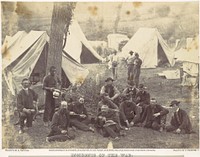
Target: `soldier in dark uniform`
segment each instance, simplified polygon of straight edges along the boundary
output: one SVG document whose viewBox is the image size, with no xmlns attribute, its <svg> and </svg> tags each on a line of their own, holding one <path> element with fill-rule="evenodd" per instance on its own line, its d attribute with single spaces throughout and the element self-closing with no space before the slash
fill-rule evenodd
<svg viewBox="0 0 200 157">
<path fill-rule="evenodd" d="M 139 122 L 140 118 L 140 114 L 141 112 L 140 107 L 135 104 L 135 103 L 131 101 L 125 100 L 125 101 L 121 103 L 119 108 L 120 112 L 120 114 L 121 124 L 124 125 L 129 128 L 130 127 Z"/>
<path fill-rule="evenodd" d="M 184 110 L 180 108 L 180 102 L 176 100 L 174 100 L 172 101 L 170 106 L 173 107 L 173 108 L 175 111 L 171 119 L 170 125 L 166 127 L 166 131 L 169 132 L 174 132 L 178 134 L 183 133 L 189 134 L 195 132 L 192 130 L 192 126 L 188 115 Z"/>
<path fill-rule="evenodd" d="M 50 69 L 50 73 L 48 75 L 44 77 L 43 84 L 43 88 L 45 91 L 45 107 L 43 119 L 45 127 L 46 126 L 48 126 L 50 121 L 52 121 L 52 118 L 55 111 L 55 99 L 53 97 L 53 91 L 54 93 L 55 89 L 59 89 L 61 84 L 61 82 L 57 76 L 56 75 L 56 68 L 53 66 L 51 66 Z"/>
<path fill-rule="evenodd" d="M 24 128 L 25 126 L 24 121 L 27 120 L 26 125 L 28 127 L 32 127 L 32 125 L 33 117 L 36 112 L 36 105 L 38 97 L 38 96 L 33 90 L 29 88 L 30 86 L 30 81 L 27 79 L 23 79 L 22 82 L 22 90 L 20 90 L 17 96 L 17 106 L 19 113 L 19 118 L 20 130 L 19 132 L 20 134 L 24 132 Z"/>
<path fill-rule="evenodd" d="M 118 137 L 122 135 L 122 133 L 120 133 L 120 127 L 118 123 L 118 117 L 116 115 L 116 110 L 110 109 L 107 105 L 103 105 L 101 108 L 101 112 L 98 113 L 97 118 L 96 126 L 99 133 L 103 135 L 105 137 L 111 137 L 116 140 L 117 140 L 120 138 Z"/>
<path fill-rule="evenodd" d="M 125 99 L 129 100 L 133 102 L 136 102 L 136 95 L 138 92 L 138 90 L 135 86 L 134 82 L 133 81 L 129 81 L 128 79 L 128 84 L 127 89 L 126 87 L 122 93 L 122 94 L 125 98 Z"/>
<path fill-rule="evenodd" d="M 168 109 L 165 108 L 159 104 L 157 102 L 155 98 L 152 98 L 150 102 L 150 106 L 149 104 L 145 109 L 143 118 L 144 117 L 145 117 L 142 122 L 144 123 L 143 126 L 149 128 L 151 128 L 155 130 L 163 131 L 164 127 L 165 129 L 166 120 L 166 116 L 169 112 Z"/>
<path fill-rule="evenodd" d="M 81 130 L 85 131 L 89 131 L 94 132 L 94 129 L 92 127 L 88 126 L 91 122 L 91 118 L 89 117 L 86 109 L 84 103 L 84 98 L 82 97 L 80 98 L 79 98 L 78 102 L 73 103 L 71 107 L 70 108 L 70 116 L 71 122 L 70 120 L 70 125 L 75 127 Z"/>
<path fill-rule="evenodd" d="M 135 53 L 135 56 L 133 70 L 133 79 L 135 83 L 136 87 L 138 87 L 140 74 L 142 62 L 143 61 L 139 58 L 139 54 L 137 53 Z"/>
<path fill-rule="evenodd" d="M 120 95 L 120 93 L 116 86 L 113 85 L 113 81 L 115 81 L 110 77 L 108 77 L 105 81 L 106 84 L 101 88 L 100 94 L 101 96 L 105 96 L 106 98 L 111 100 L 112 101 L 116 103 L 117 101 L 117 99 Z"/>
<path fill-rule="evenodd" d="M 67 140 L 71 140 L 75 138 L 75 135 L 71 132 L 68 130 L 70 122 L 70 118 L 68 109 L 68 105 L 66 101 L 62 101 L 61 104 L 60 109 L 56 112 L 54 113 L 51 126 L 51 130 L 49 134 L 46 139 L 47 142 L 58 141 L 63 142 Z"/>
</svg>

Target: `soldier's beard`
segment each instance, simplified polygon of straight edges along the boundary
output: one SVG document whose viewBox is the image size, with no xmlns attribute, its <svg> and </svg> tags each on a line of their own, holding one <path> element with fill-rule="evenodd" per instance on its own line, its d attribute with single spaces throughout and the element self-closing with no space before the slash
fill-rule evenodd
<svg viewBox="0 0 200 157">
<path fill-rule="evenodd" d="M 67 109 L 66 108 L 62 108 L 60 111 L 61 114 L 65 114 L 67 111 Z"/>
</svg>

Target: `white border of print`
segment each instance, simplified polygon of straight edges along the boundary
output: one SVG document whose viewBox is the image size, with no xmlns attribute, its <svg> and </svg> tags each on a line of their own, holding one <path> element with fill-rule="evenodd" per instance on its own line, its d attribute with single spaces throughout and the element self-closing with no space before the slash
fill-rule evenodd
<svg viewBox="0 0 200 157">
<path fill-rule="evenodd" d="M 106 156 L 113 157 L 139 157 L 137 156 L 144 157 L 151 157 L 155 156 L 159 157 L 170 157 L 168 156 L 175 157 L 183 157 L 181 156 L 188 157 L 199 157 L 200 155 L 200 149 L 130 149 L 117 149 L 111 150 L 103 149 L 105 150 L 99 149 L 98 150 L 92 149 L 83 149 L 72 151 L 74 150 L 56 149 L 6 149 L 2 150 L 2 141 L 1 139 L 0 146 L 0 157 L 32 157 L 30 156 L 37 157 L 57 157 L 61 156 L 64 157 L 68 156 L 79 157 L 102 157 Z M 83 2 L 118 2 L 116 1 L 121 2 L 121 1 L 128 2 L 197 2 L 200 0 L 76 0 L 74 1 Z M 18 0 L 21 1 L 25 1 L 44 2 L 67 1 L 67 0 Z M 2 122 L 0 119 L 0 137 L 2 140 Z M 0 90 L 0 98 L 0 102 L 2 102 L 2 90 Z M 2 117 L 2 105 L 0 105 L 0 117 Z M 0 89 L 2 88 L 2 79 L 0 76 Z M 2 77 L 2 68 L 0 65 L 0 74 Z M 2 66 L 2 57 L 0 54 L 0 62 Z M 3 1 L 14 1 L 12 0 L 0 0 Z M 73 0 L 69 0 L 68 1 L 72 1 Z M 0 24 L 0 28 L 1 30 L 1 26 Z M 1 43 L 1 39 L 0 37 L 0 41 Z"/>
</svg>

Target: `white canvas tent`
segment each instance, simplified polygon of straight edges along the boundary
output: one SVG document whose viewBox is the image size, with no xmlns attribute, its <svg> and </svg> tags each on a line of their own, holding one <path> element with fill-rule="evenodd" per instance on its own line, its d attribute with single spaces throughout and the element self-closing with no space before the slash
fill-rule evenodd
<svg viewBox="0 0 200 157">
<path fill-rule="evenodd" d="M 174 54 L 170 49 L 156 28 L 140 28 L 129 41 L 122 49 L 122 53 L 118 55 L 121 56 L 126 57 L 128 56 L 130 51 L 137 52 L 142 60 L 143 62 L 142 67 L 145 68 L 155 68 L 158 66 L 162 66 L 167 64 L 171 66 L 175 65 Z"/>
<path fill-rule="evenodd" d="M 64 51 L 68 53 L 71 57 L 80 63 L 85 64 L 91 63 L 95 63 L 103 60 L 103 59 L 93 48 L 90 44 L 88 40 L 86 38 L 79 25 L 77 21 L 73 20 L 70 26 L 69 27 L 69 32 L 67 36 L 67 40 L 66 45 L 64 48 Z"/>
<path fill-rule="evenodd" d="M 184 73 L 183 74 L 182 79 L 182 85 L 194 85 L 194 86 L 198 85 L 199 77 L 199 40 L 198 36 L 189 41 L 191 42 L 187 44 L 187 49 L 182 48 L 180 49 L 175 52 L 175 56 L 176 60 L 182 62 L 182 68 Z"/>
<path fill-rule="evenodd" d="M 179 48 L 179 50 L 175 52 L 175 57 L 177 61 L 179 61 L 183 62 L 183 71 L 184 71 L 191 75 L 192 76 L 197 76 L 199 71 L 199 61 L 198 50 L 189 50 L 181 48 L 180 50 Z"/>
<path fill-rule="evenodd" d="M 41 73 L 40 77 L 43 78 L 46 72 L 46 63 L 47 47 L 49 38 L 46 32 L 40 31 L 32 31 L 27 34 L 26 32 L 19 32 L 12 37 L 7 37 L 2 47 L 3 61 L 3 73 L 7 84 L 9 88 L 13 95 L 15 95 L 17 91 L 21 88 L 20 84 L 23 78 L 28 78 L 34 73 Z M 63 52 L 62 59 L 62 69 L 65 75 L 65 80 L 73 84 L 77 83 L 77 81 L 83 80 L 88 76 L 89 71 L 79 63 L 77 62 L 65 52 Z"/>
</svg>

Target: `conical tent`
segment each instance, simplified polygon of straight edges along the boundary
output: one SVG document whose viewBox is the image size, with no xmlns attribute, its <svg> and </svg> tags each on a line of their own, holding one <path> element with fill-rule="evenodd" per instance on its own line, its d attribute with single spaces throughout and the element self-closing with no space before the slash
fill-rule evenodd
<svg viewBox="0 0 200 157">
<path fill-rule="evenodd" d="M 79 25 L 77 21 L 73 20 L 70 26 L 69 27 L 69 32 L 67 35 L 67 40 L 66 44 L 64 48 L 65 53 L 66 52 L 74 59 L 78 62 L 84 64 L 92 63 L 96 63 L 103 60 L 103 59 L 93 48 L 90 44 L 88 40 L 86 38 Z"/>
<path fill-rule="evenodd" d="M 15 95 L 20 89 L 20 84 L 23 78 L 28 78 L 34 74 L 39 74 L 41 79 L 40 82 L 44 76 L 46 72 L 46 58 L 49 38 L 46 32 L 40 31 L 31 31 L 31 32 L 27 34 L 22 37 L 18 38 L 18 41 L 12 42 L 12 41 L 17 39 L 11 37 L 6 43 L 8 45 L 6 49 L 1 53 L 5 54 L 3 56 L 3 73 L 5 77 L 6 82 L 9 88 L 13 95 Z M 63 51 L 62 64 L 62 69 L 66 77 L 66 78 L 70 83 L 74 84 L 81 80 L 82 81 L 86 78 L 89 72 L 88 70 L 79 63 L 77 62 L 67 54 Z M 9 44 L 12 43 L 17 43 L 17 45 L 13 44 Z M 75 76 L 74 71 L 76 71 L 76 75 Z"/>
<path fill-rule="evenodd" d="M 137 52 L 142 60 L 143 61 L 142 66 L 144 68 L 155 68 L 158 66 L 162 66 L 167 64 L 171 66 L 175 65 L 174 54 L 170 49 L 160 34 L 157 29 L 153 28 L 140 28 L 129 41 L 122 49 L 122 53 L 118 55 L 121 55 L 125 57 L 128 56 L 130 51 Z"/>
</svg>

